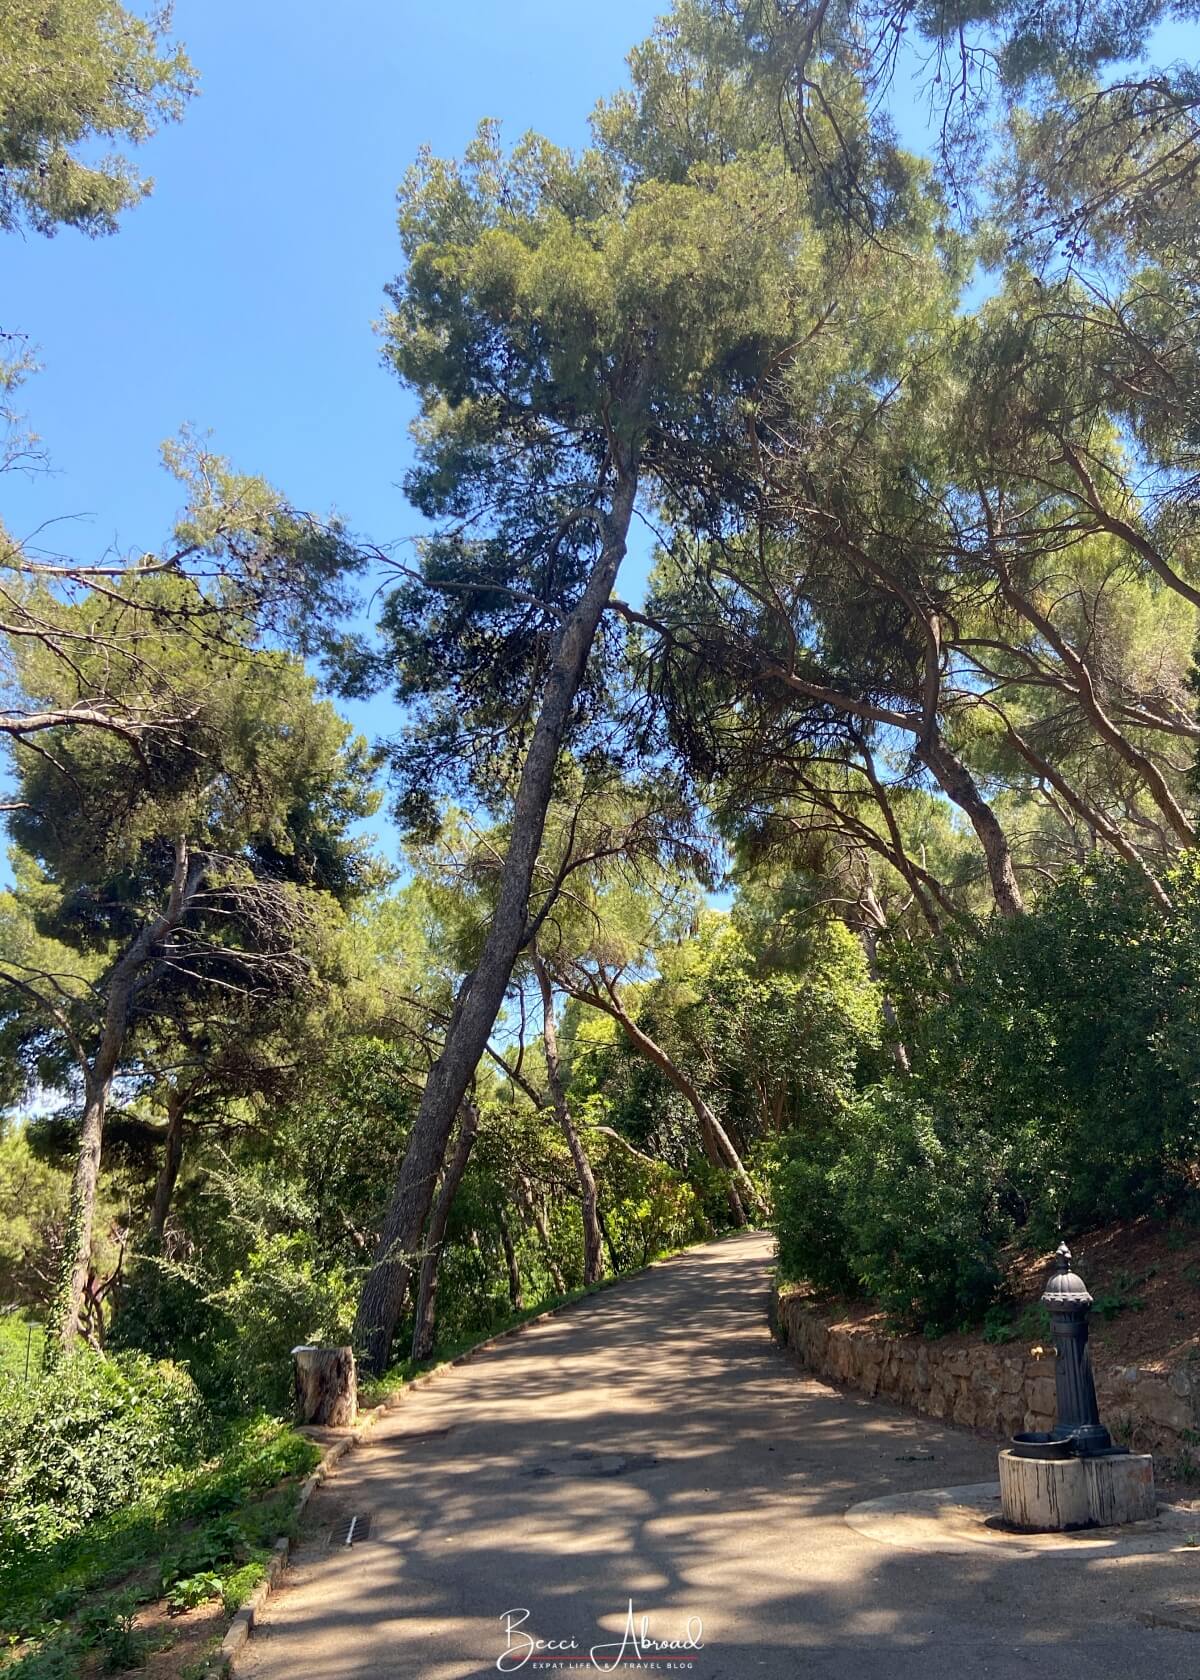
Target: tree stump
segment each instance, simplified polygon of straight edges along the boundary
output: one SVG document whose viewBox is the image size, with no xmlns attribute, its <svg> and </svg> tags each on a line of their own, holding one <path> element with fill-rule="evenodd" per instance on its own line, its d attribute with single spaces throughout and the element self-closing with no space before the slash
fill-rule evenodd
<svg viewBox="0 0 1200 1680">
<path fill-rule="evenodd" d="M 348 1427 L 355 1423 L 357 1411 L 357 1392 L 354 1356 L 351 1347 L 326 1347 L 307 1345 L 292 1349 L 295 1407 L 300 1424 L 315 1424 L 333 1427 Z"/>
</svg>

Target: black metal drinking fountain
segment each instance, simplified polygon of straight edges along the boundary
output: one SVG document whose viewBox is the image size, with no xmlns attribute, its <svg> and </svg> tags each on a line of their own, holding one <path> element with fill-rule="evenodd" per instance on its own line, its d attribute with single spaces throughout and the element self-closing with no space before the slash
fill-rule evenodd
<svg viewBox="0 0 1200 1680">
<path fill-rule="evenodd" d="M 1012 1452 L 1018 1457 L 1051 1459 L 1071 1457 L 1090 1458 L 1127 1451 L 1113 1445 L 1109 1431 L 1100 1423 L 1088 1342 L 1090 1312 L 1094 1300 L 1080 1276 L 1072 1269 L 1072 1255 L 1064 1242 L 1056 1250 L 1055 1267 L 1048 1278 L 1041 1299 L 1049 1312 L 1056 1355 L 1056 1422 L 1051 1432 L 1026 1432 L 1012 1437 Z"/>
</svg>

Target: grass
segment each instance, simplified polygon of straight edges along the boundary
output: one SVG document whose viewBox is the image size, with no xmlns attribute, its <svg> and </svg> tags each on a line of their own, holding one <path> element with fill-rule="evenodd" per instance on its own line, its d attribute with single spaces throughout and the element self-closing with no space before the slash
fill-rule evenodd
<svg viewBox="0 0 1200 1680">
<path fill-rule="evenodd" d="M 215 1597 L 232 1613 L 263 1578 L 275 1539 L 292 1530 L 300 1480 L 321 1457 L 316 1445 L 277 1419 L 259 1418 L 234 1426 L 217 1455 L 190 1470 L 174 1472 L 130 1505 L 68 1539 L 40 1548 L 34 1543 L 0 1565 L 0 1630 L 11 1655 L 0 1671 L 9 1680 L 70 1680 L 90 1651 L 100 1651 L 109 1667 L 136 1666 L 145 1658 L 132 1621 L 138 1607 L 165 1596 L 181 1610 Z"/>
<path fill-rule="evenodd" d="M 17 1311 L 0 1311 L 0 1375 L 9 1375 L 23 1381 L 40 1373 L 44 1341 L 44 1329 L 40 1323 L 26 1318 L 24 1314 Z"/>
</svg>

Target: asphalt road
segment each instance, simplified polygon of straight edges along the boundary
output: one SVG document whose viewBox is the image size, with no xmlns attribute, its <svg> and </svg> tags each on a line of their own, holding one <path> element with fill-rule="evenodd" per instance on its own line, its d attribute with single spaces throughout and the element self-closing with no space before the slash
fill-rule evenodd
<svg viewBox="0 0 1200 1680">
<path fill-rule="evenodd" d="M 312 1502 L 306 1534 L 283 1588 L 270 1599 L 238 1674 L 252 1680 L 450 1680 L 506 1672 L 529 1675 L 646 1672 L 713 1680 L 929 1680 L 1046 1676 L 1056 1680 L 1200 1680 L 1200 1633 L 1139 1621 L 1200 1617 L 1200 1550 L 1178 1549 L 1144 1558 L 1100 1547 L 1075 1555 L 986 1546 L 954 1553 L 875 1542 L 844 1521 L 856 1502 L 914 1489 L 977 1483 L 995 1476 L 996 1443 L 806 1379 L 770 1338 L 766 1322 L 771 1243 L 753 1234 L 690 1251 L 526 1330 L 409 1396 L 340 1467 Z M 366 1538 L 347 1548 L 340 1540 L 351 1515 L 370 1519 Z M 701 1649 L 642 1644 L 643 1630 L 655 1641 L 694 1641 Z M 562 1642 L 529 1655 L 530 1639 Z"/>
</svg>

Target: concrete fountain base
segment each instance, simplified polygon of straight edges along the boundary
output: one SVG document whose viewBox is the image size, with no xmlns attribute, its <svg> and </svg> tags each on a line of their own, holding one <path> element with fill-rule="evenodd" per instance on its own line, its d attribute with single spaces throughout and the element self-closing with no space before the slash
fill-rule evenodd
<svg viewBox="0 0 1200 1680">
<path fill-rule="evenodd" d="M 1040 1459 L 1021 1457 L 1007 1449 L 999 1453 L 1001 1508 L 1004 1520 L 1014 1528 L 1029 1533 L 1057 1532 L 1094 1526 L 1107 1527 L 1148 1520 L 1157 1514 L 1152 1457 L 1148 1454 L 1113 1454 L 1086 1458 Z"/>
</svg>

